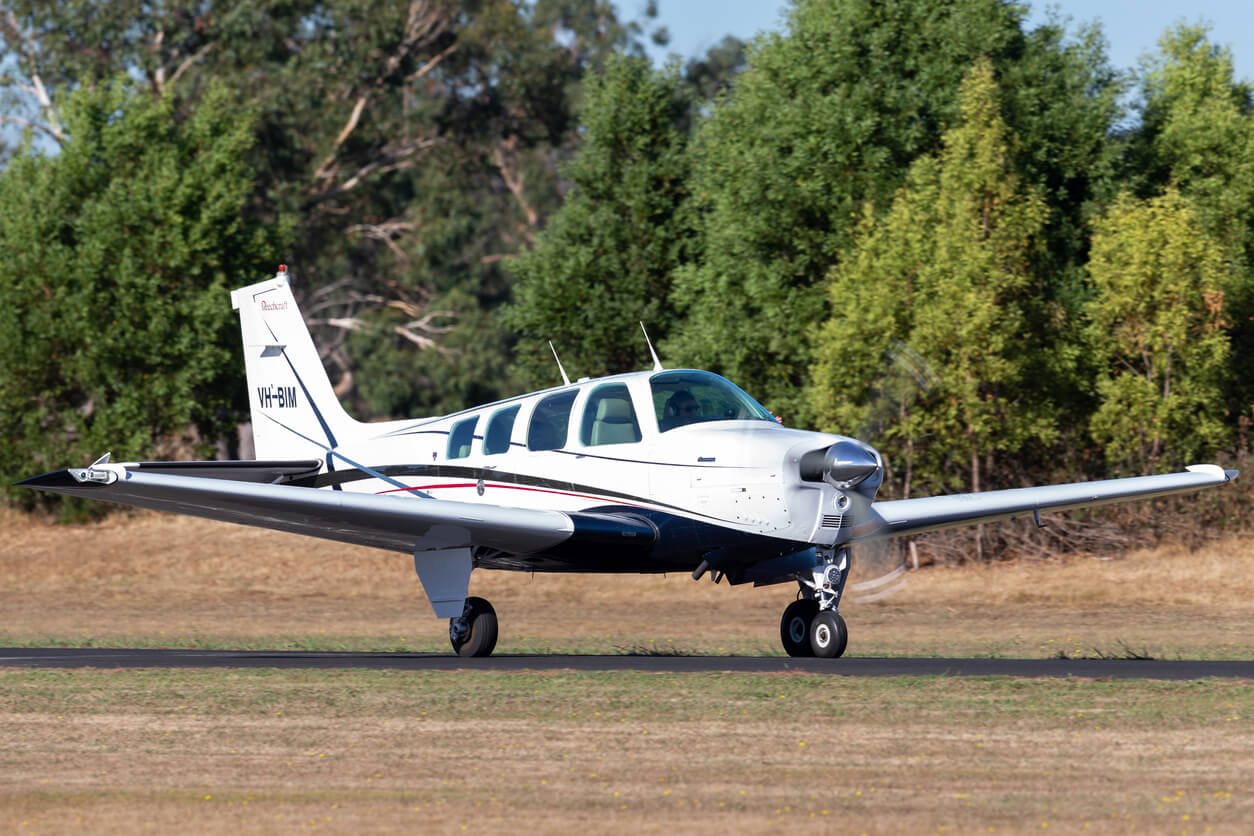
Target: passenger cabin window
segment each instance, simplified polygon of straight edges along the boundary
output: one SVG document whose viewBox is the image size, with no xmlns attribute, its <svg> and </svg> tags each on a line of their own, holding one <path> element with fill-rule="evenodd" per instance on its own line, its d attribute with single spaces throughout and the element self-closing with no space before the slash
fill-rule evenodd
<svg viewBox="0 0 1254 836">
<path fill-rule="evenodd" d="M 514 422 L 519 410 L 519 404 L 496 411 L 490 420 L 484 435 L 484 454 L 500 454 L 508 451 Z"/>
<path fill-rule="evenodd" d="M 679 427 L 701 422 L 733 420 L 758 420 L 775 422 L 774 417 L 751 397 L 726 379 L 709 372 L 673 370 L 659 373 L 650 378 L 653 403 L 660 433 Z"/>
<path fill-rule="evenodd" d="M 567 438 L 570 414 L 577 392 L 572 390 L 549 396 L 538 403 L 532 415 L 528 429 L 527 446 L 530 451 L 554 450 L 565 446 Z"/>
<path fill-rule="evenodd" d="M 470 455 L 474 434 L 474 430 L 478 420 L 478 415 L 459 422 L 455 424 L 449 434 L 447 454 L 448 459 L 464 458 Z"/>
<path fill-rule="evenodd" d="M 602 384 L 592 392 L 584 409 L 581 431 L 581 439 L 584 445 L 592 446 L 639 442 L 642 436 L 626 384 Z"/>
</svg>

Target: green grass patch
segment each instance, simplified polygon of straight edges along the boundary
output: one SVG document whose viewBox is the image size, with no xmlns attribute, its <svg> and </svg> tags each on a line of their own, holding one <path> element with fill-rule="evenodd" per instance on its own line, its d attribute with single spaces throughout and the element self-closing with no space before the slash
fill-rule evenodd
<svg viewBox="0 0 1254 836">
<path fill-rule="evenodd" d="M 856 718 L 861 722 L 888 726 L 932 722 L 979 725 L 1074 725 L 1077 719 L 1141 727 L 1170 720 L 1173 725 L 1205 724 L 1228 716 L 1254 717 L 1254 690 L 1243 680 L 1204 680 L 1184 683 L 1124 680 L 915 677 L 861 679 L 799 674 L 659 674 L 638 672 L 540 673 L 271 670 L 8 670 L 0 672 L 0 711 L 65 715 L 72 712 L 240 714 L 281 712 L 286 716 L 354 716 L 470 720 L 481 718 L 603 722 L 606 717 L 643 722 L 688 722 L 713 717 L 735 717 L 747 722 L 773 722 L 785 714 Z"/>
</svg>

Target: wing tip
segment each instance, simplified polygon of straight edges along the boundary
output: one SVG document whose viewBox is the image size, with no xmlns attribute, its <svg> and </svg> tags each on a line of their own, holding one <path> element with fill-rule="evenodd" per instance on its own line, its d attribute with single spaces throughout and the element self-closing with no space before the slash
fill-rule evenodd
<svg viewBox="0 0 1254 836">
<path fill-rule="evenodd" d="M 1193 473 L 1205 474 L 1210 476 L 1219 482 L 1224 482 L 1231 481 L 1239 475 L 1239 470 L 1226 470 L 1215 464 L 1194 464 L 1186 467 L 1186 471 Z"/>
<path fill-rule="evenodd" d="M 72 476 L 68 469 L 63 469 L 32 477 L 13 483 L 13 487 L 24 487 L 36 489 L 52 490 L 82 487 L 81 483 Z"/>
</svg>

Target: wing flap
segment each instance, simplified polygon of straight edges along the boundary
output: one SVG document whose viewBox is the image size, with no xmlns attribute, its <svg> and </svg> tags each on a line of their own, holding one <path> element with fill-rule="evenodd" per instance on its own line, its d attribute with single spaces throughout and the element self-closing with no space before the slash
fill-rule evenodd
<svg viewBox="0 0 1254 836">
<path fill-rule="evenodd" d="M 78 471 L 62 470 L 19 482 L 21 486 L 120 504 L 249 525 L 409 553 L 418 551 L 480 546 L 515 553 L 543 551 L 569 539 L 575 528 L 569 516 L 561 512 L 522 509 L 402 496 L 368 494 L 194 476 L 173 475 L 109 466 Z"/>
<path fill-rule="evenodd" d="M 985 492 L 875 502 L 871 507 L 870 518 L 852 529 L 852 541 L 924 532 L 958 526 L 1029 516 L 1045 511 L 1063 511 L 1137 499 L 1146 499 L 1193 491 L 1227 482 L 1239 475 L 1237 471 L 1226 471 L 1215 465 L 1193 465 L 1184 472 L 1161 475 Z"/>
</svg>

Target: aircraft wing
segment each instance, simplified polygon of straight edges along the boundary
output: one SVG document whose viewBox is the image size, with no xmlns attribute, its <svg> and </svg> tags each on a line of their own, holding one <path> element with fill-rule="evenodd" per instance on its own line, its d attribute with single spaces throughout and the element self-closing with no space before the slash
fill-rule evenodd
<svg viewBox="0 0 1254 836">
<path fill-rule="evenodd" d="M 855 526 L 852 531 L 852 541 L 917 533 L 951 527 L 1036 515 L 1046 511 L 1063 511 L 1137 499 L 1146 499 L 1191 491 L 1233 480 L 1239 471 L 1224 470 L 1216 465 L 1192 465 L 1184 472 L 1160 475 L 973 493 L 873 502 L 868 518 Z"/>
<path fill-rule="evenodd" d="M 408 553 L 475 547 L 491 548 L 518 555 L 550 549 L 571 539 L 636 538 L 645 549 L 652 543 L 657 531 L 643 521 L 600 515 L 524 509 L 397 495 L 380 495 L 327 490 L 290 484 L 271 484 L 276 478 L 297 481 L 309 470 L 297 462 L 214 467 L 215 463 L 171 463 L 107 464 L 53 472 L 17 483 L 26 487 L 121 504 L 273 529 Z M 174 474 L 198 472 L 195 465 L 208 476 Z"/>
</svg>

